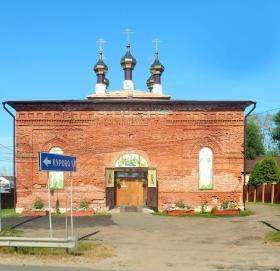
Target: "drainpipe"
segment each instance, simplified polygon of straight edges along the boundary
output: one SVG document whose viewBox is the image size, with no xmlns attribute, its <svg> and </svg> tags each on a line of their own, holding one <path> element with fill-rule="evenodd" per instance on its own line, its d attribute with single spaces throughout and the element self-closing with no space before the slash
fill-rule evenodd
<svg viewBox="0 0 280 271">
<path fill-rule="evenodd" d="M 256 107 L 256 102 L 252 102 L 253 106 L 249 112 L 245 115 L 244 124 L 244 159 L 243 176 L 244 174 L 243 183 L 243 205 L 245 211 L 246 209 L 246 196 L 244 188 L 245 188 L 246 180 L 246 133 L 247 119 L 252 112 L 253 112 Z"/>
<path fill-rule="evenodd" d="M 15 146 L 16 146 L 15 127 L 15 115 L 10 111 L 9 110 L 6 106 L 7 102 L 2 102 L 3 107 L 6 112 L 13 118 L 13 169 L 14 187 L 13 195 L 14 199 L 14 208 L 16 208 L 17 199 L 16 196 L 16 158 L 15 160 L 16 154 L 16 150 Z"/>
</svg>

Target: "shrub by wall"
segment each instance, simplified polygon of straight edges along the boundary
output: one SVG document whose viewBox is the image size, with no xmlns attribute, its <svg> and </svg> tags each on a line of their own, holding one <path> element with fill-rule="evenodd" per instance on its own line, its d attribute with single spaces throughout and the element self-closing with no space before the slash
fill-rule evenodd
<svg viewBox="0 0 280 271">
<path fill-rule="evenodd" d="M 266 157 L 262 160 L 257 162 L 250 175 L 249 182 L 250 183 L 247 184 L 256 186 L 262 183 L 270 183 L 275 182 L 280 183 L 280 170 L 275 160 L 271 157 Z"/>
</svg>

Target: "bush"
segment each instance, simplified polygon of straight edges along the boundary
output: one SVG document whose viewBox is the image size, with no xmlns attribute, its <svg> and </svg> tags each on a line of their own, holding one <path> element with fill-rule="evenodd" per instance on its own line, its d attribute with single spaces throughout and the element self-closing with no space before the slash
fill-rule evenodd
<svg viewBox="0 0 280 271">
<path fill-rule="evenodd" d="M 257 162 L 250 175 L 249 181 L 248 184 L 256 186 L 262 183 L 270 183 L 275 182 L 279 183 L 280 181 L 280 170 L 275 160 L 271 157 L 266 157 L 262 160 Z"/>
<path fill-rule="evenodd" d="M 175 203 L 175 207 L 182 208 L 183 210 L 186 206 L 185 203 L 181 200 Z"/>
<path fill-rule="evenodd" d="M 34 204 L 34 209 L 38 210 L 42 210 L 44 206 L 44 204 L 41 198 L 40 197 L 36 197 Z"/>
<path fill-rule="evenodd" d="M 83 210 L 88 210 L 89 209 L 89 205 L 88 201 L 84 200 L 82 200 L 80 204 L 80 209 Z"/>
<path fill-rule="evenodd" d="M 206 214 L 207 212 L 207 203 L 205 200 L 201 205 L 201 212 L 202 214 Z"/>
<path fill-rule="evenodd" d="M 222 202 L 221 206 L 221 210 L 225 210 L 230 209 L 230 202 L 229 201 L 226 201 Z"/>
<path fill-rule="evenodd" d="M 220 208 L 222 210 L 229 210 L 238 209 L 238 204 L 236 202 L 224 201 L 223 201 Z"/>
</svg>

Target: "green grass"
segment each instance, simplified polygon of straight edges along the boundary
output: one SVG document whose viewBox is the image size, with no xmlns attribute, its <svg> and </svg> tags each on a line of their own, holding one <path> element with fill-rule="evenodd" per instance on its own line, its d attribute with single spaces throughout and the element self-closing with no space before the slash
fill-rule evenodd
<svg viewBox="0 0 280 271">
<path fill-rule="evenodd" d="M 98 245 L 93 243 L 87 242 L 80 242 L 79 244 L 78 242 L 77 251 L 77 252 L 81 252 L 80 253 L 91 250 L 95 249 Z"/>
<path fill-rule="evenodd" d="M 266 203 L 258 202 L 255 204 L 259 205 L 268 206 L 266 207 L 280 208 L 280 204 L 278 203 L 270 204 L 272 203 Z M 251 202 L 249 203 L 253 205 L 255 203 Z"/>
<path fill-rule="evenodd" d="M 1 247 L 0 249 L 0 253 L 7 254 L 14 254 L 33 255 L 55 255 L 59 255 L 66 254 L 66 250 L 62 248 L 45 248 L 27 247 Z"/>
<path fill-rule="evenodd" d="M 18 217 L 21 216 L 17 213 L 16 213 L 15 209 L 2 209 L 2 217 Z"/>
<path fill-rule="evenodd" d="M 269 243 L 270 242 L 280 242 L 280 231 L 272 231 L 274 232 L 270 232 L 266 234 L 265 238 L 265 242 Z"/>
<path fill-rule="evenodd" d="M 244 210 L 246 211 L 241 211 L 240 214 L 236 215 L 216 215 L 209 213 L 197 213 L 189 215 L 177 215 L 174 217 L 195 217 L 212 218 L 218 218 L 235 217 L 242 217 L 249 216 L 254 214 L 253 212 L 249 210 Z M 169 215 L 164 211 L 162 212 L 157 212 L 152 215 L 166 216 L 170 216 L 173 217 L 175 216 Z"/>
<path fill-rule="evenodd" d="M 0 254 L 2 253 L 11 254 L 15 254 L 15 253 L 27 255 L 62 255 L 67 254 L 67 252 L 65 248 L 48 248 L 28 247 L 0 247 Z M 70 254 L 74 255 L 82 255 L 87 252 L 90 251 L 94 250 L 98 245 L 95 244 L 90 242 L 78 242 L 76 250 Z M 24 234 L 22 230 L 13 229 L 9 228 L 5 228 L 0 232 L 0 236 L 7 236 L 20 237 Z"/>
<path fill-rule="evenodd" d="M 105 212 L 98 212 L 89 217 L 96 216 L 109 216 L 111 215 Z M 56 213 L 52 213 L 52 216 L 59 217 L 65 217 L 65 213 L 60 213 L 54 212 Z M 68 215 L 68 218 L 70 218 L 70 212 Z"/>
<path fill-rule="evenodd" d="M 36 255 L 40 256 L 45 255 L 52 255 L 50 256 L 58 255 L 65 256 L 69 254 L 65 248 L 50 248 L 30 247 L 0 247 L 0 253 L 7 254 L 15 254 L 32 255 Z M 97 244 L 86 242 L 79 242 L 75 251 L 70 253 L 71 255 L 78 256 L 83 255 L 88 252 L 95 250 L 98 246 Z"/>
<path fill-rule="evenodd" d="M 14 229 L 8 228 L 3 229 L 0 233 L 0 236 L 10 236 L 19 237 L 23 235 L 23 231 L 21 230 Z"/>
</svg>

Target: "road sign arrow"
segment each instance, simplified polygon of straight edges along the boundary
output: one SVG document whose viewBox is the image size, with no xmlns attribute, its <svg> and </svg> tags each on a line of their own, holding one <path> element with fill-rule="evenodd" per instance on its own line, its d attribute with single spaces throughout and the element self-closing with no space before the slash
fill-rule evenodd
<svg viewBox="0 0 280 271">
<path fill-rule="evenodd" d="M 47 156 L 43 161 L 43 162 L 48 168 L 48 164 L 49 166 L 51 164 L 51 160 L 50 159 L 49 161 Z"/>
<path fill-rule="evenodd" d="M 38 158 L 39 166 L 39 170 L 42 171 L 48 171 L 67 172 L 72 172 L 76 171 L 76 157 L 67 155 L 58 154 L 43 152 L 39 152 L 39 160 Z"/>
</svg>

